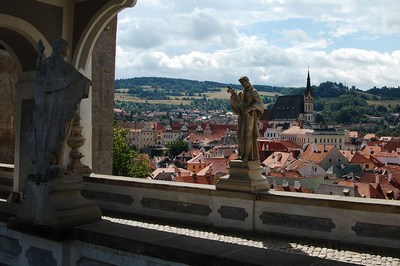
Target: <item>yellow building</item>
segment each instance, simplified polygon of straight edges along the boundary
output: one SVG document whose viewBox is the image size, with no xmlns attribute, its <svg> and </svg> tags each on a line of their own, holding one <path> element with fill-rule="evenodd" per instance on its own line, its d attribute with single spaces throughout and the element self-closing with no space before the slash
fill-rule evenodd
<svg viewBox="0 0 400 266">
<path fill-rule="evenodd" d="M 284 140 L 290 140 L 294 142 L 299 145 L 310 144 L 312 143 L 324 145 L 330 145 L 334 146 L 338 149 L 343 149 L 346 139 L 345 135 L 345 131 L 338 130 L 334 129 L 303 129 L 298 126 L 294 126 L 284 131 L 280 134 L 280 138 Z"/>
</svg>

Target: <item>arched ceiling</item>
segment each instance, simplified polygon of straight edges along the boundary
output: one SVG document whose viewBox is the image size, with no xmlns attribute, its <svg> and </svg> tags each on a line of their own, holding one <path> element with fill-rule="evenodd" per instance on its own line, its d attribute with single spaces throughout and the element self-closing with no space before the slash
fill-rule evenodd
<svg viewBox="0 0 400 266">
<path fill-rule="evenodd" d="M 22 72 L 34 71 L 36 68 L 36 54 L 37 54 L 35 49 L 29 41 L 21 34 L 8 28 L 0 27 L 0 39 L 4 46 L 2 45 L 6 50 L 11 50 L 10 53 L 15 54 L 18 59 L 19 64 Z"/>
<path fill-rule="evenodd" d="M 51 49 L 50 43 L 59 38 L 65 38 L 70 44 L 70 48 L 69 52 L 71 60 L 75 67 L 85 69 L 89 59 L 95 42 L 106 24 L 122 9 L 136 4 L 136 0 L 77 0 L 73 1 L 67 0 L 0 0 L 0 45 L 10 52 L 19 66 L 20 71 L 25 72 L 34 71 L 36 68 L 36 59 L 37 55 L 36 48 L 37 41 L 41 39 L 45 46 L 45 55 L 49 56 Z"/>
</svg>

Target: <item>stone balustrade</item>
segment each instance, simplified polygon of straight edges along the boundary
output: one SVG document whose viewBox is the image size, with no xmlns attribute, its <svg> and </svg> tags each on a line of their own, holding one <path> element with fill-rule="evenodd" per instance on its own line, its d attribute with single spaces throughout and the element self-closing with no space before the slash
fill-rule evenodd
<svg viewBox="0 0 400 266">
<path fill-rule="evenodd" d="M 86 197 L 96 201 L 104 213 L 116 213 L 126 215 L 142 215 L 159 219 L 165 219 L 220 228 L 259 233 L 271 233 L 320 239 L 388 248 L 400 249 L 400 202 L 396 201 L 337 196 L 274 191 L 253 193 L 215 190 L 215 186 L 152 180 L 92 174 L 84 178 L 85 188 L 81 193 Z"/>
<path fill-rule="evenodd" d="M 233 230 L 260 233 L 273 233 L 285 235 L 304 237 L 389 248 L 400 249 L 400 201 L 348 197 L 275 191 L 253 193 L 217 190 L 214 185 L 207 185 L 162 181 L 94 174 L 83 177 L 85 185 L 82 195 L 90 199 L 96 201 L 104 213 L 112 213 L 124 215 L 140 215 L 163 220 L 170 220 Z M 4 199 L 12 190 L 13 165 L 0 164 L 0 189 Z"/>
</svg>

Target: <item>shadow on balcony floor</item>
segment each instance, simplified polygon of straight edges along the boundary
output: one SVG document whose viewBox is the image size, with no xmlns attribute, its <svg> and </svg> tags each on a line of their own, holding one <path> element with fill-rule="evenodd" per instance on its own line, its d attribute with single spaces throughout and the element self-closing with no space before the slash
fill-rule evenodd
<svg viewBox="0 0 400 266">
<path fill-rule="evenodd" d="M 303 238 L 290 237 L 286 236 L 261 234 L 257 235 L 249 233 L 225 230 L 216 230 L 207 228 L 203 226 L 196 226 L 188 224 L 176 223 L 170 221 L 160 220 L 156 221 L 141 217 L 137 217 L 132 218 L 108 214 L 103 216 L 103 220 L 141 230 L 150 230 L 173 234 L 176 239 L 186 240 L 191 239 L 190 243 L 195 239 L 203 245 L 211 245 L 207 248 L 214 247 L 221 257 L 232 257 L 236 259 L 240 262 L 258 265 L 338 265 L 346 264 L 367 265 L 391 265 L 396 266 L 400 265 L 400 256 L 397 251 L 365 246 L 355 246 L 342 243 Z M 230 254 L 224 254 L 220 248 L 226 245 L 233 247 Z M 182 248 L 190 249 L 191 245 L 185 245 L 183 241 Z"/>
</svg>

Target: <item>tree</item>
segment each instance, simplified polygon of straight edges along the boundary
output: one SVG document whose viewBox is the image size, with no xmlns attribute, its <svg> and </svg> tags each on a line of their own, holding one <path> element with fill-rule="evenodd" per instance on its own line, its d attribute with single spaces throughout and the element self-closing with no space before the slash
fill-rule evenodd
<svg viewBox="0 0 400 266">
<path fill-rule="evenodd" d="M 130 147 L 126 141 L 126 137 L 128 133 L 128 129 L 118 128 L 114 128 L 113 133 L 113 175 L 122 176 L 136 177 L 141 178 L 145 178 L 149 176 L 151 170 L 150 165 L 150 161 L 147 155 L 139 153 L 135 151 Z"/>
<path fill-rule="evenodd" d="M 177 140 L 179 141 L 174 141 L 166 144 L 166 146 L 169 150 L 170 157 L 171 156 L 175 157 L 178 155 L 182 152 L 184 151 L 188 151 L 188 143 L 185 142 L 181 140 Z"/>
</svg>

